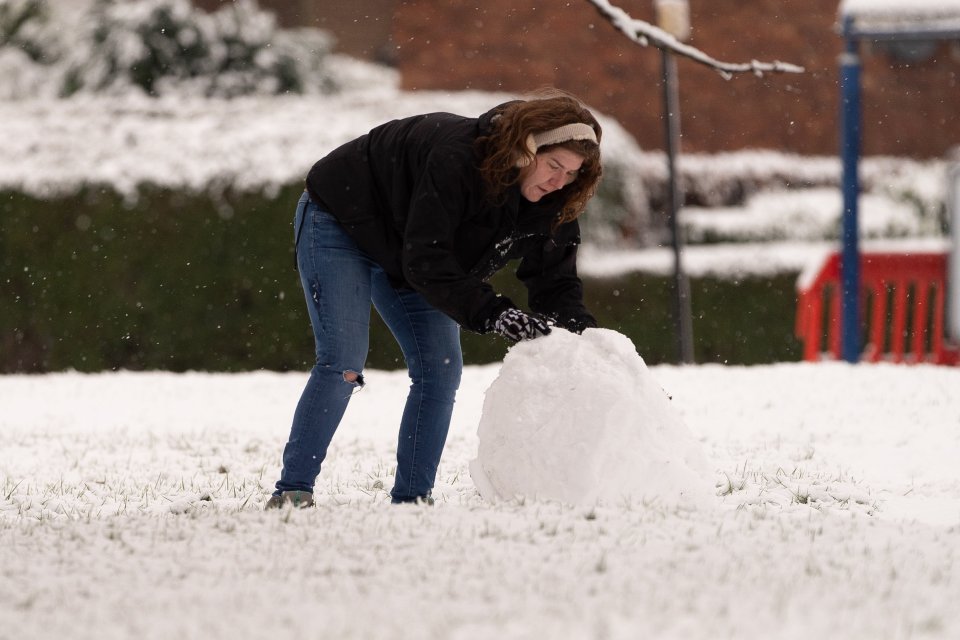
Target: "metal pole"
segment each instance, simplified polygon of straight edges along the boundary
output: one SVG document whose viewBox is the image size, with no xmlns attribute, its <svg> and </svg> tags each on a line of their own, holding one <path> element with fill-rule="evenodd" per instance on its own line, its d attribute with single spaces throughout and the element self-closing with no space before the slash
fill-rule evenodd
<svg viewBox="0 0 960 640">
<path fill-rule="evenodd" d="M 947 207 L 952 240 L 948 263 L 948 270 L 946 291 L 947 313 L 947 335 L 952 342 L 960 343 L 960 150 L 958 150 L 948 169 L 948 190 Z"/>
<path fill-rule="evenodd" d="M 678 359 L 682 364 L 694 363 L 691 302 L 689 281 L 682 268 L 681 241 L 678 226 L 678 212 L 682 201 L 676 171 L 676 162 L 680 133 L 680 119 L 676 63 L 671 53 L 665 49 L 661 49 L 661 59 L 662 79 L 664 88 L 663 101 L 668 171 L 668 185 L 666 203 L 666 211 L 674 259 L 674 317 L 676 325 Z"/>
<path fill-rule="evenodd" d="M 846 362 L 855 363 L 859 361 L 861 351 L 860 304 L 860 257 L 858 243 L 858 199 L 860 188 L 858 170 L 861 132 L 860 81 L 861 66 L 858 51 L 859 42 L 852 33 L 852 21 L 847 17 L 844 23 L 845 51 L 840 55 L 841 121 L 842 192 L 843 198 L 841 274 L 842 304 L 841 355 Z"/>
</svg>

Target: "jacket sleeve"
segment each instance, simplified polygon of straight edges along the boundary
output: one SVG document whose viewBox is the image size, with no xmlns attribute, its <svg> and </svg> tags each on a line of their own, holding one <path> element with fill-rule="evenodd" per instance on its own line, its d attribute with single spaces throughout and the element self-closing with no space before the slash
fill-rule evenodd
<svg viewBox="0 0 960 640">
<path fill-rule="evenodd" d="M 463 160 L 455 153 L 446 153 L 442 147 L 430 153 L 414 189 L 403 234 L 402 267 L 406 281 L 432 305 L 447 314 L 466 329 L 479 333 L 485 333 L 491 330 L 493 322 L 503 310 L 516 306 L 510 299 L 497 294 L 490 285 L 465 271 L 455 253 L 455 236 L 465 210 L 466 198 L 480 196 L 472 193 L 464 175 Z"/>
<path fill-rule="evenodd" d="M 575 220 L 561 226 L 553 239 L 547 241 L 540 249 L 524 257 L 517 271 L 517 277 L 527 286 L 531 310 L 552 317 L 559 326 L 580 334 L 584 329 L 598 326 L 597 321 L 584 305 L 582 282 L 577 274 L 577 254 L 579 239 L 579 225 Z"/>
</svg>

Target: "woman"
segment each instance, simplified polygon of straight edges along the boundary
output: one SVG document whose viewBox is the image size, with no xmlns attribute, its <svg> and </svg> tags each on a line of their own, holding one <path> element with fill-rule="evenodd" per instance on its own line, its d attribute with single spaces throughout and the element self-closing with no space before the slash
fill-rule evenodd
<svg viewBox="0 0 960 640">
<path fill-rule="evenodd" d="M 283 454 L 283 471 L 266 508 L 313 505 L 312 490 L 328 447 L 353 391 L 363 386 L 371 301 L 400 344 L 412 382 L 400 426 L 393 503 L 429 501 L 462 372 L 459 327 L 479 333 L 494 332 L 513 342 L 549 334 L 551 324 L 578 332 L 597 323 L 584 306 L 576 262 L 579 227 L 576 219 L 595 190 L 601 174 L 600 151 L 601 128 L 591 113 L 572 97 L 560 96 L 505 103 L 475 119 L 437 112 L 389 122 L 331 152 L 312 167 L 294 219 L 298 267 L 316 342 L 316 362 L 295 412 L 290 437 Z M 486 280 L 516 257 L 522 259 L 516 274 L 528 288 L 530 314 L 493 290 Z"/>
</svg>

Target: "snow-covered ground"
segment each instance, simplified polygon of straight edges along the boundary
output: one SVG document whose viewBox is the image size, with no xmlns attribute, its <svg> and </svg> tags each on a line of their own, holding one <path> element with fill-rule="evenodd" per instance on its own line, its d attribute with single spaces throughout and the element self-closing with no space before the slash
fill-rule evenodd
<svg viewBox="0 0 960 640">
<path fill-rule="evenodd" d="M 485 503 L 472 483 L 467 466 L 476 455 L 484 391 L 498 375 L 498 365 L 467 368 L 439 478 L 434 508 L 389 505 L 397 417 L 408 385 L 404 372 L 369 371 L 367 387 L 353 399 L 317 488 L 318 508 L 301 512 L 260 511 L 279 469 L 281 449 L 305 374 L 114 373 L 0 377 L 0 638 L 7 640 L 150 638 L 610 638 L 957 638 L 960 632 L 960 379 L 960 370 L 944 367 L 807 363 L 758 367 L 658 366 L 650 370 L 701 445 L 715 471 L 716 495 L 710 507 L 683 510 L 652 502 L 574 507 L 532 500 Z"/>
<path fill-rule="evenodd" d="M 0 377 L 0 640 L 254 638 L 667 638 L 888 639 L 960 638 L 960 368 L 803 363 L 759 367 L 659 366 L 650 370 L 706 454 L 715 487 L 707 505 L 680 508 L 652 499 L 572 506 L 526 498 L 492 504 L 481 499 L 468 469 L 478 452 L 484 394 L 501 370 L 499 364 L 466 369 L 432 508 L 389 505 L 397 422 L 408 383 L 404 371 L 367 371 L 368 385 L 355 397 L 319 480 L 317 509 L 266 513 L 261 508 L 279 472 L 281 450 L 306 373 L 114 373 Z M 393 73 L 341 58 L 334 67 L 357 88 L 338 95 L 205 101 L 195 96 L 79 96 L 66 102 L 38 96 L 0 102 L 0 186 L 44 197 L 99 182 L 133 198 L 142 182 L 186 189 L 275 189 L 296 180 L 324 152 L 386 119 L 435 109 L 477 114 L 511 95 L 398 91 Z M 754 242 L 688 246 L 683 257 L 689 273 L 731 276 L 801 270 L 835 247 L 839 194 L 823 190 L 839 177 L 838 160 L 755 151 L 712 157 L 681 156 L 681 170 L 699 182 L 685 185 L 709 206 L 723 200 L 730 186 L 782 185 L 783 191 L 755 190 L 741 208 L 689 208 L 680 217 L 691 238 L 748 238 Z M 863 164 L 865 249 L 942 250 L 947 242 L 932 216 L 945 191 L 944 164 L 868 158 Z M 617 252 L 586 245 L 580 270 L 589 276 L 636 270 L 669 273 L 673 258 L 668 249 Z M 605 121 L 604 151 L 645 181 L 662 180 L 663 157 L 639 150 L 618 125 Z M 6 79 L 30 81 L 19 57 L 0 60 Z"/>
</svg>

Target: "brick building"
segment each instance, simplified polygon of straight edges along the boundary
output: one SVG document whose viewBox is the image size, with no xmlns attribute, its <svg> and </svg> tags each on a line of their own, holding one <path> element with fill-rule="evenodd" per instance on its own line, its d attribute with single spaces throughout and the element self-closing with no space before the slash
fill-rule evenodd
<svg viewBox="0 0 960 640">
<path fill-rule="evenodd" d="M 499 89 L 519 91 L 549 83 L 570 90 L 623 123 L 645 148 L 662 148 L 660 60 L 657 50 L 637 46 L 614 29 L 586 0 L 539 2 L 453 0 L 441 3 L 424 0 L 399 2 L 392 27 L 403 85 L 406 89 Z M 693 45 L 723 61 L 782 60 L 805 66 L 803 75 L 740 75 L 726 81 L 714 71 L 687 60 L 678 61 L 684 151 L 716 152 L 750 148 L 770 148 L 806 154 L 834 154 L 837 148 L 838 75 L 837 62 L 842 42 L 835 29 L 837 0 L 690 0 Z M 864 152 L 868 153 L 936 157 L 960 142 L 960 50 L 956 44 L 938 44 L 929 56 L 913 63 L 876 49 L 864 57 Z M 638 19 L 653 21 L 653 0 L 615 0 L 616 4 Z"/>
<path fill-rule="evenodd" d="M 370 61 L 393 64 L 391 32 L 396 11 L 400 4 L 399 0 L 257 0 L 258 6 L 275 14 L 280 25 L 284 27 L 310 26 L 327 30 L 337 37 L 336 51 Z M 194 5 L 206 10 L 212 10 L 224 4 L 228 4 L 233 0 L 191 0 Z"/>
<path fill-rule="evenodd" d="M 548 84 L 571 91 L 596 108 L 617 118 L 646 149 L 662 148 L 660 57 L 656 49 L 637 46 L 613 28 L 587 0 L 353 0 L 346 2 L 299 0 L 261 0 L 261 6 L 277 11 L 282 24 L 309 24 L 333 31 L 343 52 L 397 65 L 404 89 L 528 91 Z M 780 60 L 805 66 L 805 74 L 739 75 L 728 81 L 712 70 L 685 59 L 678 61 L 684 151 L 712 153 L 752 148 L 775 149 L 803 154 L 832 155 L 837 149 L 838 74 L 837 60 L 842 44 L 835 28 L 838 0 L 690 0 L 692 35 L 688 43 L 723 61 Z M 864 54 L 864 153 L 938 158 L 960 142 L 960 43 L 941 44 L 894 52 L 876 45 Z M 653 0 L 613 0 L 635 18 L 653 21 Z M 198 0 L 198 4 L 217 5 L 219 0 Z"/>
</svg>

